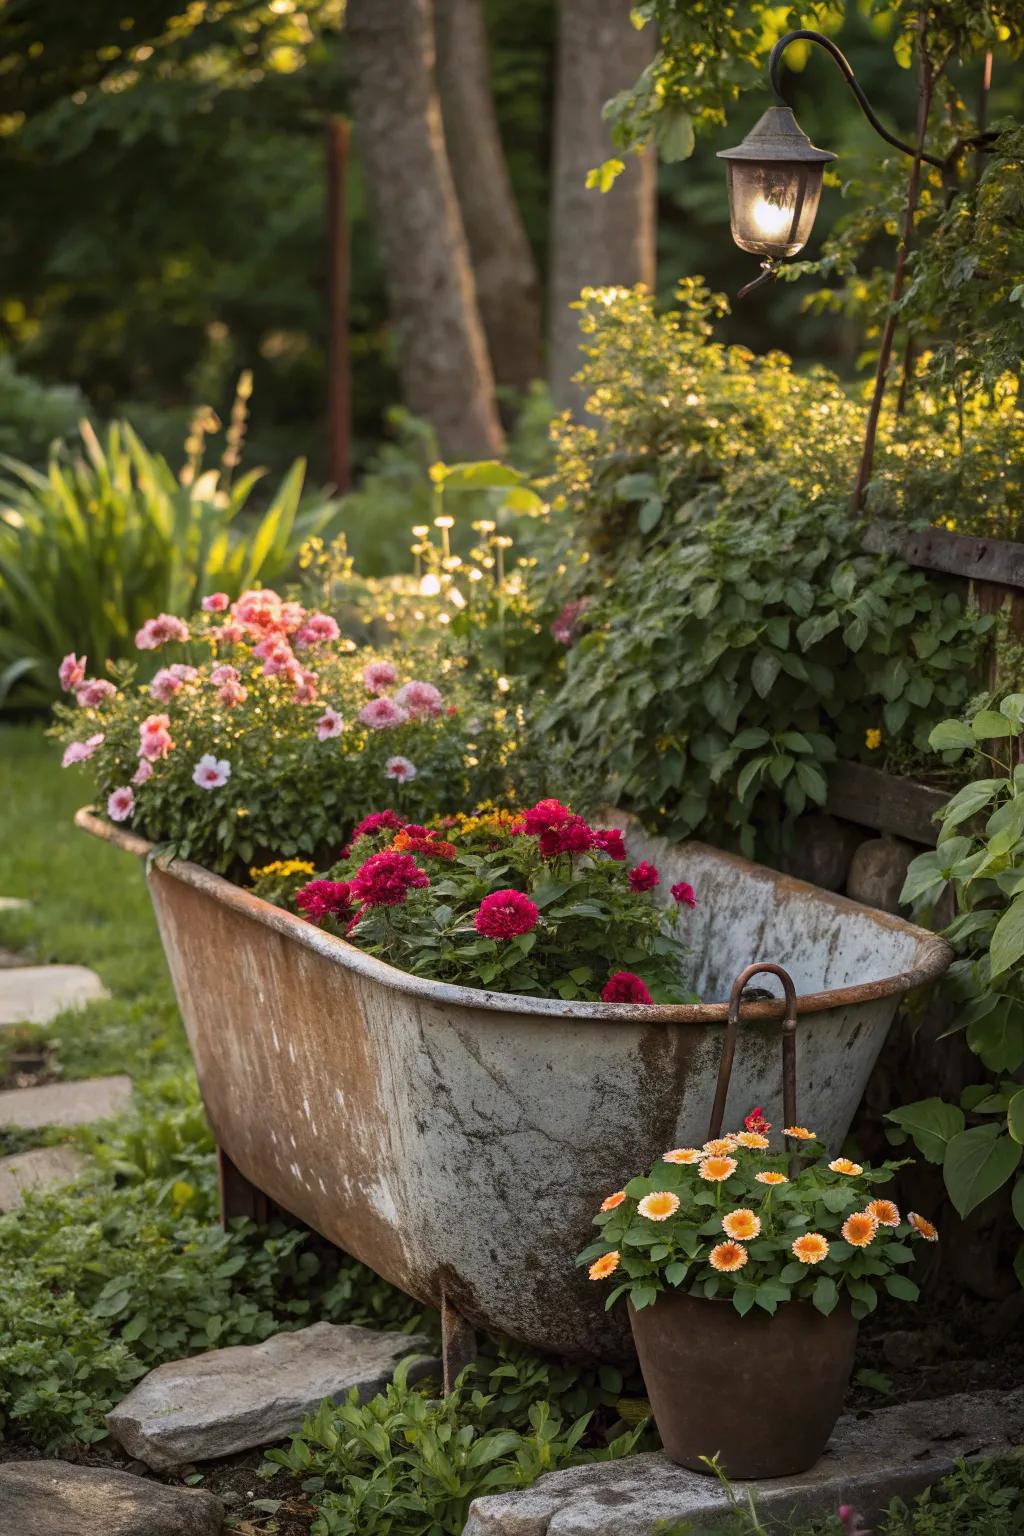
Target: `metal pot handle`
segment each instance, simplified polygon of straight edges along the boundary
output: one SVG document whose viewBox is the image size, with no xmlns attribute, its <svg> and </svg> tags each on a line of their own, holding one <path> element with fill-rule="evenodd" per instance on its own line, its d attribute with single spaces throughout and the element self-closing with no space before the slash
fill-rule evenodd
<svg viewBox="0 0 1024 1536">
<path fill-rule="evenodd" d="M 736 977 L 730 994 L 722 1055 L 708 1135 L 709 1139 L 717 1138 L 721 1132 L 736 1046 L 742 992 L 756 974 L 769 973 L 780 979 L 785 996 L 786 1010 L 782 1028 L 784 1122 L 786 1126 L 796 1124 L 796 1052 L 797 1000 L 794 982 L 786 970 L 773 962 L 758 962 L 747 967 Z"/>
</svg>

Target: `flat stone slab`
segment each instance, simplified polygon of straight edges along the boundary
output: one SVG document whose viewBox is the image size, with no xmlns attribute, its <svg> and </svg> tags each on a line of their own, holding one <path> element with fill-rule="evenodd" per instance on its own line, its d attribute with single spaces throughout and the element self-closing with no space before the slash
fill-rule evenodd
<svg viewBox="0 0 1024 1536">
<path fill-rule="evenodd" d="M 12 1211 L 22 1204 L 25 1191 L 66 1183 L 78 1176 L 89 1160 L 74 1147 L 58 1146 L 34 1149 L 0 1159 L 0 1212 Z"/>
<path fill-rule="evenodd" d="M 0 1092 L 0 1126 L 15 1126 L 29 1129 L 50 1126 L 75 1126 L 107 1118 L 128 1109 L 132 1095 L 132 1081 L 126 1074 L 108 1077 L 56 1083 L 35 1087 Z"/>
<path fill-rule="evenodd" d="M 11 910 L 20 910 L 27 909 L 31 905 L 29 901 L 25 899 L 0 896 L 0 912 Z"/>
<path fill-rule="evenodd" d="M 841 1419 L 822 1459 L 810 1472 L 793 1477 L 732 1484 L 742 1499 L 751 1491 L 762 1520 L 770 1529 L 785 1528 L 792 1521 L 834 1512 L 841 1503 L 853 1504 L 870 1522 L 896 1495 L 907 1499 L 951 1471 L 958 1458 L 999 1453 L 1024 1441 L 1024 1390 L 1007 1393 L 988 1391 L 907 1404 Z M 649 1536 L 656 1522 L 690 1520 L 702 1528 L 720 1523 L 729 1513 L 728 1497 L 715 1478 L 676 1466 L 660 1452 L 570 1468 L 543 1476 L 529 1489 L 475 1499 L 462 1536 Z M 765 1412 L 785 1412 L 785 1399 L 766 1402 Z M 717 1384 L 722 1412 L 728 1412 L 726 1387 Z"/>
<path fill-rule="evenodd" d="M 27 1023 L 46 1024 L 68 1009 L 77 1009 L 109 995 L 96 973 L 86 967 L 77 965 L 49 965 L 45 966 L 17 966 L 6 968 L 0 974 L 0 1025 Z"/>
<path fill-rule="evenodd" d="M 414 1353 L 429 1357 L 409 1375 L 412 1381 L 434 1366 L 430 1341 L 424 1336 L 377 1332 L 360 1326 L 319 1323 L 297 1331 L 279 1334 L 260 1344 L 225 1348 L 161 1366 L 149 1373 L 107 1417 L 107 1426 L 128 1454 L 158 1471 L 221 1457 L 289 1437 L 326 1397 L 338 1400 L 355 1386 L 362 1402 L 377 1394 L 389 1382 L 399 1361 Z"/>
<path fill-rule="evenodd" d="M 43 1460 L 0 1464 L 0 1531 L 15 1536 L 218 1536 L 222 1529 L 224 1512 L 220 1501 L 206 1491 L 170 1487 L 117 1470 Z"/>
</svg>

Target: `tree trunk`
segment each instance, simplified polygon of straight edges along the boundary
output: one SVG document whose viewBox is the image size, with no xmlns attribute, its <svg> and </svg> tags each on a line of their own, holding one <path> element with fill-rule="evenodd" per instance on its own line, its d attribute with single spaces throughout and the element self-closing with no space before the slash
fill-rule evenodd
<svg viewBox="0 0 1024 1536">
<path fill-rule="evenodd" d="M 428 420 L 436 430 L 442 451 L 448 458 L 486 458 L 500 455 L 504 443 L 495 404 L 493 379 L 477 305 L 468 247 L 446 154 L 440 109 L 434 78 L 433 18 L 430 0 L 349 0 L 346 25 L 347 49 L 358 143 L 381 247 L 404 400 L 410 410 Z"/>
<path fill-rule="evenodd" d="M 616 153 L 601 111 L 609 98 L 634 82 L 653 55 L 654 27 L 637 31 L 631 24 L 628 5 L 621 0 L 560 0 L 553 167 L 549 337 L 549 378 L 557 406 L 580 409 L 583 395 L 570 381 L 580 365 L 578 313 L 569 308 L 584 286 L 653 284 L 655 272 L 655 162 L 653 148 L 625 156 L 626 168 L 607 193 L 585 189 L 587 172 Z"/>
<path fill-rule="evenodd" d="M 484 0 L 435 0 L 437 39 L 437 79 L 449 160 L 471 255 L 478 303 L 496 381 L 523 390 L 542 374 L 539 275 L 515 198 L 502 147 L 489 80 Z"/>
</svg>

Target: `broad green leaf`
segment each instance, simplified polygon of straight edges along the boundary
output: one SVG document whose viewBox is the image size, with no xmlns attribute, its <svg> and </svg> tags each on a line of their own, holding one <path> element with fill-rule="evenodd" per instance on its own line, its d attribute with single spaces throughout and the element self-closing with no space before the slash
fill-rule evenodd
<svg viewBox="0 0 1024 1536">
<path fill-rule="evenodd" d="M 935 751 L 960 750 L 973 747 L 976 739 L 970 727 L 958 720 L 947 720 L 940 723 L 933 728 L 928 738 L 929 744 Z"/>
<path fill-rule="evenodd" d="M 907 1105 L 886 1114 L 885 1118 L 899 1126 L 912 1137 L 918 1149 L 927 1160 L 937 1164 L 943 1162 L 951 1140 L 963 1131 L 965 1123 L 963 1112 L 957 1107 L 934 1097 Z"/>
<path fill-rule="evenodd" d="M 1007 1136 L 991 1136 L 987 1127 L 975 1127 L 964 1131 L 952 1138 L 947 1149 L 944 1164 L 944 1178 L 951 1200 L 961 1217 L 965 1217 L 1006 1182 L 1016 1170 L 1022 1154 L 1022 1147 Z"/>
<path fill-rule="evenodd" d="M 971 719 L 971 730 L 976 741 L 980 741 L 1010 737 L 1013 733 L 1013 729 L 1008 719 L 1002 714 L 989 710 L 981 710 Z"/>
<path fill-rule="evenodd" d="M 998 922 L 992 936 L 989 952 L 992 978 L 996 977 L 1018 962 L 1024 954 L 1024 895 L 1016 897 Z"/>
<path fill-rule="evenodd" d="M 1019 1144 L 1024 1144 L 1024 1088 L 1020 1088 L 1012 1097 L 1007 1108 L 1007 1129 L 1013 1140 Z"/>
</svg>

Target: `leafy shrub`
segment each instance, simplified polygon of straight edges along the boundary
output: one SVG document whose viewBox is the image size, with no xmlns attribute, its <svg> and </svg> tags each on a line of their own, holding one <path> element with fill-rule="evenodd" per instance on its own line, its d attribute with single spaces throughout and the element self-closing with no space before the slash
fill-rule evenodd
<svg viewBox="0 0 1024 1536">
<path fill-rule="evenodd" d="M 130 427 L 112 424 L 102 445 L 89 423 L 81 424 L 81 453 L 54 456 L 45 474 L 13 460 L 4 460 L 5 476 L 0 484 L 0 699 L 23 706 L 48 704 L 56 694 L 55 675 L 60 658 L 69 651 L 87 653 L 95 667 L 128 654 L 133 634 L 152 612 L 186 613 L 209 591 L 221 587 L 233 595 L 256 582 L 271 582 L 289 571 L 302 541 L 328 523 L 336 508 L 321 499 L 303 507 L 304 460 L 295 461 L 260 518 L 253 519 L 248 505 L 261 472 L 254 470 L 232 479 L 233 464 L 204 472 L 195 454 L 178 479 L 163 459 L 148 452 Z"/>
<path fill-rule="evenodd" d="M 70 385 L 47 385 L 29 375 L 18 372 L 9 357 L 0 356 L 0 454 L 15 457 L 33 465 L 45 464 L 54 440 L 69 438 L 89 412 L 88 403 L 77 387 Z"/>
</svg>

